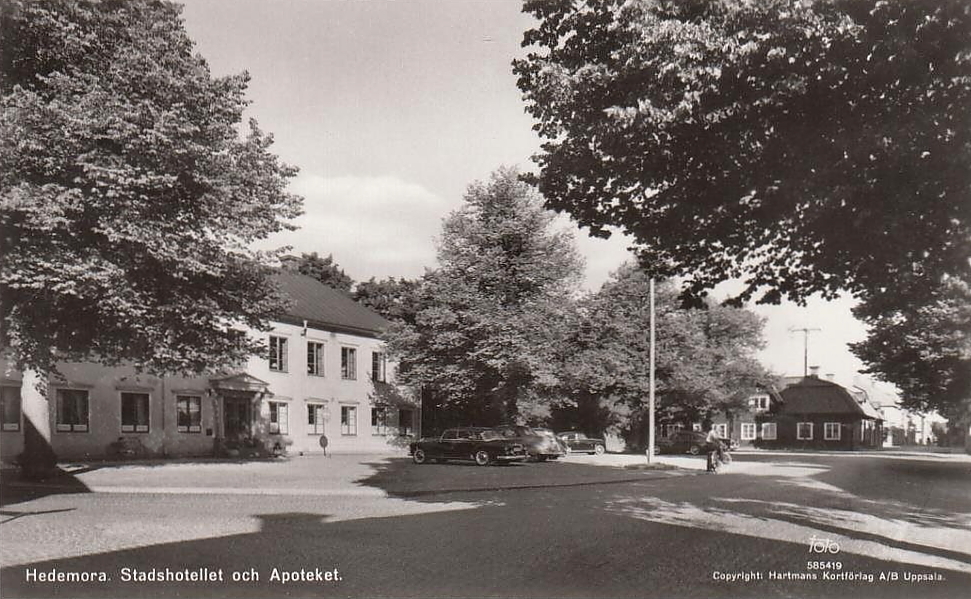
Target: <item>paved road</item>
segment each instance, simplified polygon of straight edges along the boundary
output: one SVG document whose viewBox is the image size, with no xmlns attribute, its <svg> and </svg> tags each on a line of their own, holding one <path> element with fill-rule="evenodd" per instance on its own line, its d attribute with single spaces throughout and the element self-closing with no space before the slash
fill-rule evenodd
<svg viewBox="0 0 971 599">
<path fill-rule="evenodd" d="M 415 466 L 402 459 L 367 461 L 345 483 L 348 494 L 309 494 L 314 476 L 290 471 L 287 494 L 253 494 L 249 467 L 236 471 L 240 486 L 216 475 L 227 467 L 215 464 L 204 476 L 214 486 L 209 493 L 187 493 L 174 490 L 167 466 L 154 472 L 170 492 L 126 493 L 133 472 L 102 471 L 98 481 L 105 489 L 117 482 L 116 492 L 40 494 L 7 488 L 0 537 L 0 590 L 3 597 L 30 596 L 274 597 L 278 596 L 393 597 L 464 596 L 490 597 L 964 597 L 971 588 L 971 463 L 965 458 L 787 455 L 738 456 L 732 471 L 712 477 L 690 469 L 670 472 L 627 470 L 582 462 L 616 463 L 619 458 L 571 458 L 565 463 L 482 468 L 469 465 Z M 174 577 L 222 577 L 222 581 L 140 581 L 160 573 Z M 55 576 L 107 578 L 111 581 L 45 583 L 39 578 Z M 322 472 L 314 461 L 283 467 Z M 255 572 L 260 581 L 231 580 Z M 294 575 L 321 580 L 285 581 Z"/>
</svg>

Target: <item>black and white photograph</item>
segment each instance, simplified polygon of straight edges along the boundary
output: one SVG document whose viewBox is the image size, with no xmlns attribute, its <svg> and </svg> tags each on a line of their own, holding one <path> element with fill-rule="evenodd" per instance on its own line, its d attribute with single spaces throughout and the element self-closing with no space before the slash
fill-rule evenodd
<svg viewBox="0 0 971 599">
<path fill-rule="evenodd" d="M 961 0 L 0 0 L 0 595 L 5 599 L 223 598 L 954 599 L 971 596 L 971 2 Z"/>
</svg>

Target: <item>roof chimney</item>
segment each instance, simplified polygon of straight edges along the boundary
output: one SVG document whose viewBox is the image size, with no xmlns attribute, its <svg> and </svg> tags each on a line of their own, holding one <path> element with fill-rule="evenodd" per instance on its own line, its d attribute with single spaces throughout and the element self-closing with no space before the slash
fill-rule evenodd
<svg viewBox="0 0 971 599">
<path fill-rule="evenodd" d="M 810 366 L 810 372 L 809 376 L 812 378 L 819 378 L 819 374 L 820 366 L 816 365 L 818 366 Z"/>
<path fill-rule="evenodd" d="M 834 381 L 835 375 L 834 373 L 827 373 L 826 375 L 825 373 L 825 378 L 830 381 Z"/>
</svg>

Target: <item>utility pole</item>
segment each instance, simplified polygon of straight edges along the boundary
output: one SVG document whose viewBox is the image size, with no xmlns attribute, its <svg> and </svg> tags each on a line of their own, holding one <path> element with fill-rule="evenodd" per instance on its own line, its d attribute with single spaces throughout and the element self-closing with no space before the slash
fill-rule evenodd
<svg viewBox="0 0 971 599">
<path fill-rule="evenodd" d="M 647 460 L 650 465 L 654 461 L 655 441 L 655 281 L 652 276 L 649 283 L 650 295 L 650 342 L 649 359 L 650 363 L 649 370 L 649 432 L 648 437 Z"/>
<path fill-rule="evenodd" d="M 803 328 L 790 328 L 789 332 L 802 332 L 804 335 L 804 377 L 808 377 L 808 341 L 809 333 L 814 332 L 821 331 L 821 328 L 809 328 L 805 327 Z"/>
</svg>

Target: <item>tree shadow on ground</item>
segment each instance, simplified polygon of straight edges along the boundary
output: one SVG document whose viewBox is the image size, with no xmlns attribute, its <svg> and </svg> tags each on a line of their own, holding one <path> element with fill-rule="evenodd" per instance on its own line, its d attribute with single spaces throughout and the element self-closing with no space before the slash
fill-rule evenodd
<svg viewBox="0 0 971 599">
<path fill-rule="evenodd" d="M 40 481 L 26 481 L 21 479 L 17 471 L 7 470 L 0 474 L 0 507 L 30 501 L 51 495 L 85 493 L 89 493 L 90 489 L 69 471 L 59 468 L 52 476 Z"/>
<path fill-rule="evenodd" d="M 506 503 L 471 510 L 330 522 L 327 514 L 284 512 L 258 515 L 260 526 L 257 532 L 150 546 L 8 567 L 0 570 L 0 590 L 5 597 L 321 597 L 647 597 L 831 597 L 836 587 L 857 597 L 912 598 L 913 584 L 851 583 L 834 587 L 833 583 L 759 580 L 733 584 L 715 578 L 716 572 L 805 570 L 806 549 L 801 540 L 790 542 L 607 516 L 600 507 L 583 506 L 553 490 L 531 490 L 501 495 Z M 125 574 L 167 571 L 222 577 L 208 582 L 124 580 Z M 967 588 L 971 577 L 948 573 L 947 582 L 921 588 L 921 597 L 953 597 L 956 589 Z M 868 572 L 899 570 L 898 564 L 862 556 L 853 560 L 852 568 Z M 321 576 L 331 573 L 332 580 L 273 580 L 273 571 Z M 51 577 L 88 576 L 92 581 L 37 582 L 39 574 Z M 496 492 L 478 492 L 478 497 L 500 498 Z"/>
</svg>

